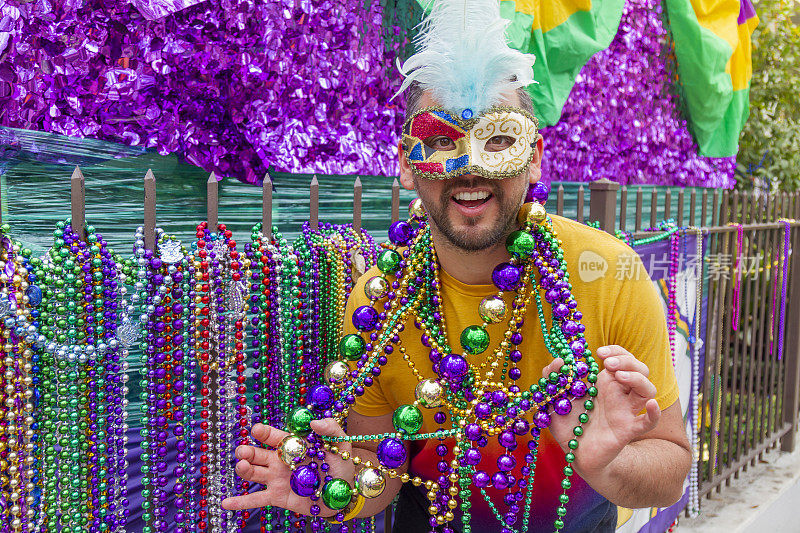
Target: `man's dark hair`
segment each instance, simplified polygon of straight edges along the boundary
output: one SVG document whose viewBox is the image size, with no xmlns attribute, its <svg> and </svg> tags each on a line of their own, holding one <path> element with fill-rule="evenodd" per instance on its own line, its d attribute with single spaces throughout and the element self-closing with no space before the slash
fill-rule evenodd
<svg viewBox="0 0 800 533">
<path fill-rule="evenodd" d="M 408 121 L 411 116 L 420 108 L 419 103 L 424 91 L 419 83 L 415 81 L 410 84 L 408 88 L 404 91 L 406 102 L 406 108 L 404 118 L 404 123 Z M 519 102 L 519 107 L 535 116 L 533 103 L 530 94 L 525 87 L 519 87 L 516 91 Z"/>
</svg>

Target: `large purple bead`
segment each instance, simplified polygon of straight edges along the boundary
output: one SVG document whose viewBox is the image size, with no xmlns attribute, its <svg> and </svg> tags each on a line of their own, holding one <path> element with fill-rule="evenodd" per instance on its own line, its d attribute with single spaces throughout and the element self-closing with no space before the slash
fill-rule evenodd
<svg viewBox="0 0 800 533">
<path fill-rule="evenodd" d="M 576 357 L 582 357 L 585 350 L 585 341 L 582 339 L 578 339 L 570 343 L 570 349 Z"/>
<path fill-rule="evenodd" d="M 505 473 L 501 472 L 496 472 L 491 478 L 494 488 L 501 490 L 508 488 L 509 484 L 509 480 Z"/>
<path fill-rule="evenodd" d="M 374 329 L 378 322 L 379 318 L 378 312 L 370 306 L 366 305 L 357 308 L 353 314 L 352 319 L 353 324 L 359 331 L 370 331 Z"/>
<path fill-rule="evenodd" d="M 577 398 L 583 397 L 587 391 L 587 385 L 582 381 L 577 380 L 572 383 L 570 391 L 573 396 Z"/>
<path fill-rule="evenodd" d="M 508 262 L 497 264 L 492 273 L 492 280 L 496 287 L 503 291 L 512 291 L 517 289 L 520 285 L 523 273 L 522 269 Z"/>
<path fill-rule="evenodd" d="M 475 423 L 470 423 L 465 428 L 465 436 L 470 440 L 476 440 L 480 437 L 481 433 L 481 429 L 479 425 Z"/>
<path fill-rule="evenodd" d="M 308 402 L 318 410 L 325 410 L 330 408 L 335 400 L 335 396 L 333 390 L 329 387 L 325 385 L 317 385 L 311 389 L 308 395 Z"/>
<path fill-rule="evenodd" d="M 449 380 L 457 380 L 464 377 L 467 373 L 469 369 L 469 365 L 464 357 L 460 355 L 451 353 L 446 356 L 440 363 L 440 370 L 442 375 Z"/>
<path fill-rule="evenodd" d="M 491 409 L 490 405 L 484 402 L 479 402 L 475 407 L 474 411 L 477 417 L 483 419 L 487 418 L 491 413 Z"/>
<path fill-rule="evenodd" d="M 563 318 L 569 315 L 570 310 L 569 310 L 568 306 L 562 303 L 559 303 L 553 307 L 553 314 L 559 318 Z"/>
<path fill-rule="evenodd" d="M 508 472 L 512 470 L 516 464 L 516 459 L 512 456 L 508 454 L 502 454 L 497 460 L 497 466 L 500 471 L 504 472 Z"/>
<path fill-rule="evenodd" d="M 498 441 L 501 446 L 505 448 L 510 448 L 516 446 L 516 439 L 513 432 L 506 430 L 501 433 L 498 437 Z"/>
<path fill-rule="evenodd" d="M 305 497 L 311 497 L 319 487 L 320 481 L 315 471 L 307 465 L 296 468 L 290 477 L 290 486 L 293 491 L 300 496 Z"/>
<path fill-rule="evenodd" d="M 547 428 L 551 422 L 551 416 L 544 411 L 538 411 L 534 416 L 533 420 L 535 425 L 540 428 Z"/>
<path fill-rule="evenodd" d="M 572 408 L 572 405 L 569 399 L 565 398 L 561 398 L 555 401 L 554 410 L 557 414 L 561 415 L 565 415 L 569 414 Z"/>
<path fill-rule="evenodd" d="M 578 375 L 578 376 L 583 377 L 587 375 L 589 371 L 589 367 L 587 363 L 583 361 L 578 361 L 576 364 L 576 371 Z"/>
<path fill-rule="evenodd" d="M 481 455 L 480 451 L 474 448 L 469 448 L 465 453 L 464 461 L 468 465 L 477 465 L 480 461 Z"/>
<path fill-rule="evenodd" d="M 388 468 L 397 468 L 406 462 L 407 455 L 405 447 L 400 439 L 392 439 L 389 438 L 382 440 L 377 449 L 377 456 L 381 464 Z"/>
<path fill-rule="evenodd" d="M 579 330 L 578 325 L 575 321 L 567 320 L 562 326 L 562 330 L 567 336 L 571 336 L 577 334 Z"/>
<path fill-rule="evenodd" d="M 529 187 L 526 195 L 525 202 L 527 203 L 537 201 L 542 204 L 545 204 L 547 200 L 549 195 L 549 191 L 546 185 L 540 182 L 537 182 Z"/>
<path fill-rule="evenodd" d="M 412 234 L 412 227 L 407 221 L 399 221 L 392 224 L 389 229 L 388 234 L 390 241 L 395 244 L 401 246 L 408 244 Z"/>
<path fill-rule="evenodd" d="M 489 487 L 488 486 L 491 480 L 490 476 L 484 471 L 480 470 L 472 475 L 472 480 L 476 487 L 481 488 Z"/>
</svg>

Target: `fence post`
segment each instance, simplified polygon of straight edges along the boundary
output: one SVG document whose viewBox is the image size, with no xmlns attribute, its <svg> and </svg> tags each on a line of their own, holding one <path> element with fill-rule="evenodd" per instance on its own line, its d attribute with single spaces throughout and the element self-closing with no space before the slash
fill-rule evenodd
<svg viewBox="0 0 800 533">
<path fill-rule="evenodd" d="M 316 174 L 314 174 L 310 186 L 310 216 L 309 225 L 311 230 L 314 231 L 318 230 L 319 226 L 319 183 Z"/>
<path fill-rule="evenodd" d="M 781 450 L 793 452 L 797 444 L 798 416 L 798 405 L 800 398 L 800 255 L 800 228 L 793 228 L 794 238 L 790 239 L 791 245 L 789 291 L 787 295 L 787 305 L 786 320 L 784 326 L 786 341 L 784 353 L 785 361 L 785 377 L 782 410 L 782 422 L 791 424 L 790 430 L 781 438 Z"/>
<path fill-rule="evenodd" d="M 590 213 L 589 217 L 591 221 L 599 222 L 601 229 L 614 235 L 616 223 L 616 214 L 617 192 L 620 186 L 617 182 L 602 178 L 602 179 L 594 181 L 589 184 L 590 194 Z"/>
<path fill-rule="evenodd" d="M 362 205 L 362 192 L 363 190 L 362 183 L 359 176 L 357 176 L 354 183 L 353 200 L 353 228 L 356 233 L 361 233 Z"/>
<path fill-rule="evenodd" d="M 393 223 L 399 221 L 400 192 L 400 187 L 397 177 L 393 181 L 391 192 L 391 222 Z"/>
<path fill-rule="evenodd" d="M 85 216 L 85 179 L 79 167 L 76 166 L 71 177 L 71 224 L 73 231 L 77 233 L 82 241 L 86 241 Z"/>
<path fill-rule="evenodd" d="M 268 241 L 272 239 L 272 205 L 273 201 L 272 197 L 273 193 L 273 186 L 270 174 L 267 171 L 262 183 L 262 234 L 266 239 Z"/>
<path fill-rule="evenodd" d="M 154 175 L 151 169 L 148 169 L 144 181 L 144 210 L 143 223 L 145 248 L 155 252 L 157 247 L 155 230 L 156 226 L 156 183 Z"/>
<path fill-rule="evenodd" d="M 209 231 L 213 233 L 217 232 L 218 220 L 218 181 L 214 172 L 212 172 L 207 182 L 207 222 Z"/>
</svg>

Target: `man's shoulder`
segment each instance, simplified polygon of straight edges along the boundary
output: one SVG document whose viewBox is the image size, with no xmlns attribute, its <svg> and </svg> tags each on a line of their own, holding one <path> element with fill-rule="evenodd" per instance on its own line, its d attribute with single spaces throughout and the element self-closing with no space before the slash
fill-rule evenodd
<svg viewBox="0 0 800 533">
<path fill-rule="evenodd" d="M 553 221 L 553 226 L 558 237 L 562 241 L 564 252 L 570 256 L 579 257 L 587 251 L 598 255 L 607 260 L 614 260 L 622 255 L 637 254 L 634 250 L 619 238 L 604 231 L 558 215 L 550 215 Z"/>
</svg>

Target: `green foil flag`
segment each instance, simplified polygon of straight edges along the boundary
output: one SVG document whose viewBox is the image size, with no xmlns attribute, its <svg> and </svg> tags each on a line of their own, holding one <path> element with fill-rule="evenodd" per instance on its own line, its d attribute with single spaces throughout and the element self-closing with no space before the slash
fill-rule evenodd
<svg viewBox="0 0 800 533">
<path fill-rule="evenodd" d="M 739 135 L 749 113 L 749 90 L 752 73 L 751 48 L 751 35 L 759 21 L 750 0 L 664 0 L 674 42 L 679 84 L 689 120 L 689 126 L 698 145 L 700 155 L 711 157 L 726 157 L 736 155 Z"/>
<path fill-rule="evenodd" d="M 510 46 L 535 55 L 534 78 L 538 83 L 527 87 L 533 98 L 536 114 L 542 127 L 556 124 L 560 118 L 563 107 L 581 69 L 594 54 L 608 47 L 617 32 L 621 18 L 624 0 L 517 0 L 501 1 L 501 14 L 512 22 L 507 30 Z"/>
</svg>

